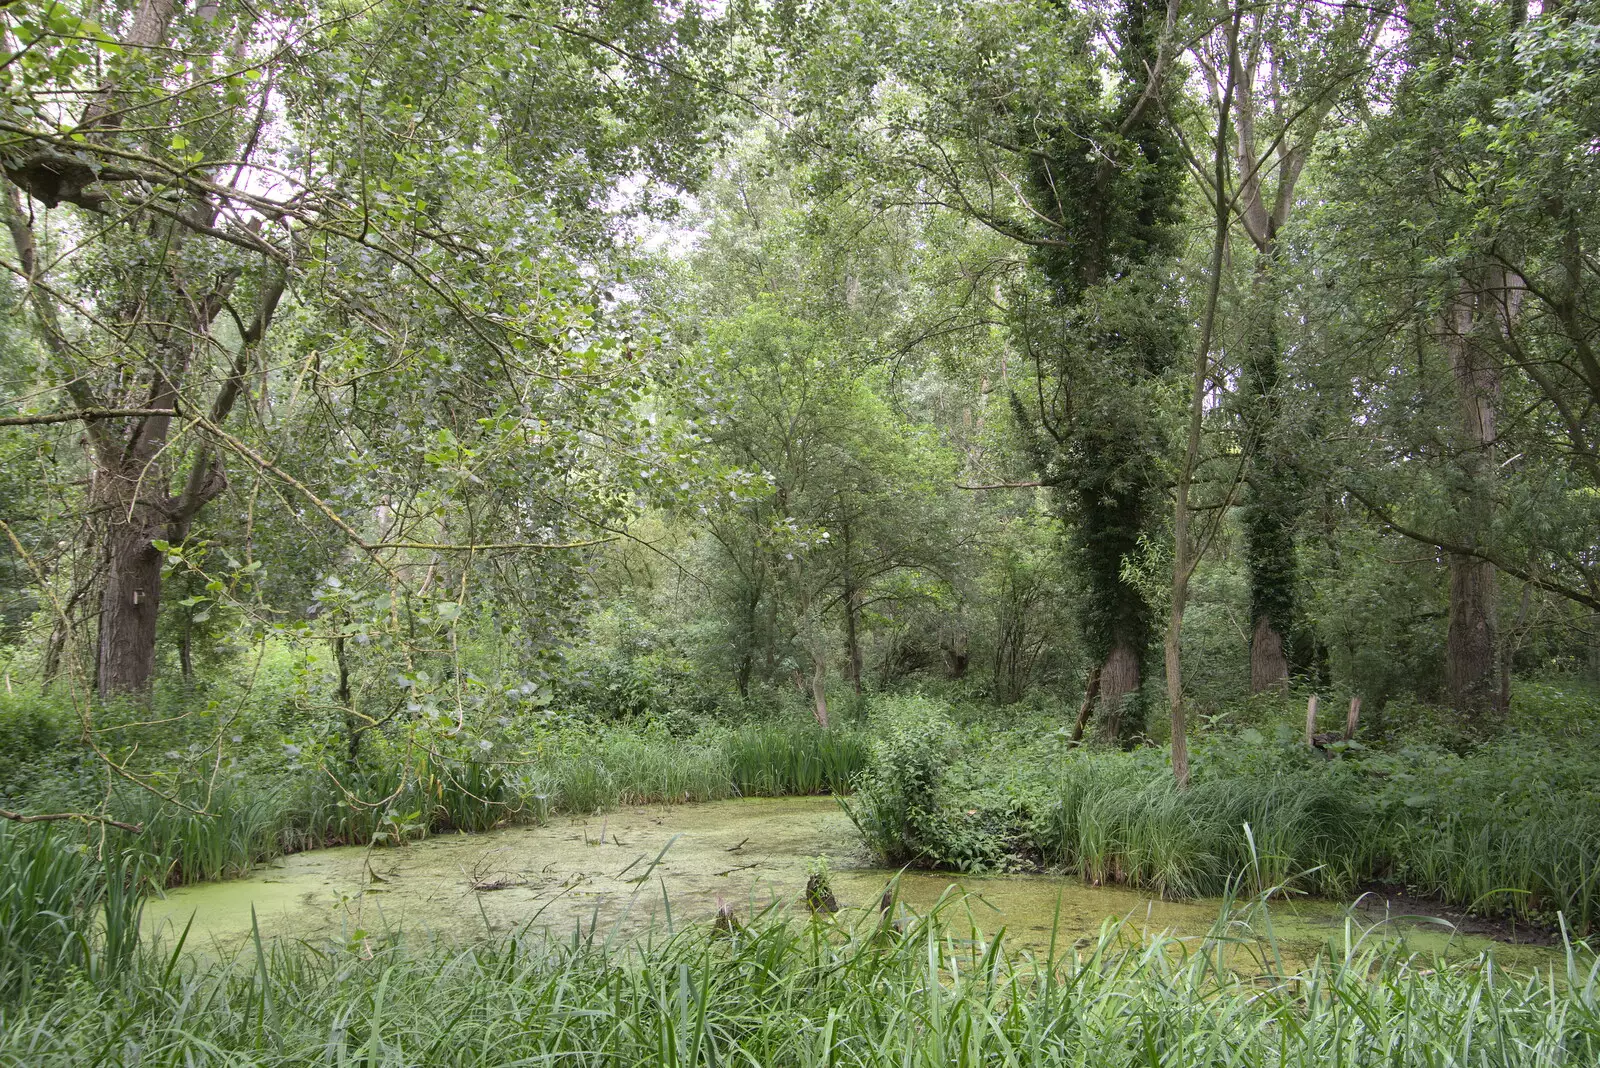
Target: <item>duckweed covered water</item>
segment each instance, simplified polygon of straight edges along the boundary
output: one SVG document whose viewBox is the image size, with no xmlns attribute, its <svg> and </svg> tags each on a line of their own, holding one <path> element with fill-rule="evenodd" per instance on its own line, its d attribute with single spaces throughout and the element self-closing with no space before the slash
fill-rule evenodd
<svg viewBox="0 0 1600 1068">
<path fill-rule="evenodd" d="M 504 934 L 525 927 L 606 939 L 629 938 L 650 929 L 709 920 L 724 903 L 742 918 L 766 908 L 802 908 L 804 886 L 817 857 L 826 856 L 844 922 L 878 908 L 884 890 L 897 873 L 867 866 L 847 817 L 830 797 L 741 800 L 677 806 L 630 806 L 602 816 L 554 819 L 545 826 L 506 829 L 485 834 L 438 836 L 398 848 L 341 847 L 289 856 L 242 880 L 185 887 L 149 904 L 144 931 L 167 945 L 192 920 L 189 947 L 227 956 L 246 944 L 256 923 L 264 939 L 351 940 L 396 929 L 457 940 Z M 900 907 L 924 913 L 944 899 L 950 923 L 992 933 L 1005 928 L 1010 945 L 1042 952 L 1054 944 L 1059 953 L 1095 936 L 1108 919 L 1127 919 L 1131 930 L 1199 938 L 1214 927 L 1224 904 L 1218 900 L 1162 901 L 1137 892 L 1047 876 L 953 876 L 945 873 L 903 872 L 897 885 Z M 1242 939 L 1271 939 L 1286 959 L 1311 959 L 1345 922 L 1347 910 L 1335 902 L 1287 901 L 1271 911 L 1271 932 L 1260 920 L 1237 929 Z M 1475 956 L 1492 943 L 1420 917 L 1394 917 L 1377 931 L 1424 955 Z M 1495 952 L 1503 964 L 1532 966 L 1551 959 L 1546 948 L 1500 944 Z M 1368 908 L 1359 922 L 1369 925 L 1384 915 Z"/>
</svg>

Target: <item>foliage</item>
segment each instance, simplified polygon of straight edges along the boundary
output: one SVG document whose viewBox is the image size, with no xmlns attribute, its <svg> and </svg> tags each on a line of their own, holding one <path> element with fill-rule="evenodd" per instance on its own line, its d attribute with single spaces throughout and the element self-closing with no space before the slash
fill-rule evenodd
<svg viewBox="0 0 1600 1068">
<path fill-rule="evenodd" d="M 1094 883 L 1122 883 L 1174 897 L 1217 896 L 1237 889 L 1253 894 L 1275 887 L 1339 898 L 1374 884 L 1394 885 L 1481 913 L 1554 924 L 1559 914 L 1574 931 L 1590 932 L 1600 920 L 1600 887 L 1594 875 L 1600 848 L 1600 754 L 1590 741 L 1560 742 L 1539 734 L 1513 735 L 1459 755 L 1425 739 L 1438 728 L 1423 718 L 1394 726 L 1412 740 L 1381 751 L 1336 741 L 1330 758 L 1303 745 L 1303 712 L 1293 704 L 1256 702 L 1254 725 L 1212 735 L 1194 745 L 1191 786 L 1178 788 L 1156 749 L 1124 753 L 1070 749 L 1044 718 L 1025 718 L 1002 730 L 979 717 L 965 735 L 952 724 L 947 707 L 928 701 L 908 702 L 900 718 L 887 718 L 849 809 L 865 845 L 886 863 L 957 869 L 1048 866 Z M 1555 715 L 1593 712 L 1593 704 L 1564 698 L 1551 687 L 1531 690 L 1524 701 L 1530 725 Z"/>
<path fill-rule="evenodd" d="M 0 1003 L 25 1000 L 37 991 L 50 991 L 74 972 L 102 979 L 119 975 L 134 961 L 146 884 L 138 853 L 114 854 L 103 861 L 82 844 L 46 825 L 16 828 L 0 821 Z"/>
<path fill-rule="evenodd" d="M 178 963 L 147 956 L 121 981 L 75 987 L 56 1004 L 25 1004 L 0 1022 L 0 1057 L 40 1066 L 77 1064 L 134 1041 L 145 1065 L 235 1062 L 283 1066 L 321 1060 L 378 1065 L 493 1065 L 523 1062 L 884 1066 L 1013 1063 L 1042 1067 L 1092 1062 L 1109 1068 L 1301 1065 L 1305 1068 L 1381 1062 L 1403 1068 L 1473 1062 L 1519 1068 L 1579 1068 L 1600 1054 L 1600 968 L 1591 952 L 1575 945 L 1551 971 L 1509 974 L 1490 957 L 1455 964 L 1405 956 L 1378 931 L 1351 924 L 1332 936 L 1327 955 L 1300 966 L 1285 959 L 1269 938 L 1258 952 L 1248 948 L 1272 920 L 1258 908 L 1240 907 L 1198 942 L 1139 933 L 1113 920 L 1083 946 L 1055 961 L 1013 954 L 1004 941 L 946 921 L 938 910 L 886 935 L 873 915 L 856 926 L 792 923 L 769 913 L 730 934 L 695 925 L 636 947 L 613 946 L 601 936 L 524 935 L 457 948 L 368 935 L 323 947 L 284 942 L 253 946 L 235 961 Z"/>
<path fill-rule="evenodd" d="M 904 698 L 887 704 L 876 719 L 870 760 L 859 779 L 855 796 L 843 806 L 868 847 L 887 864 L 980 870 L 998 863 L 1003 843 L 975 817 L 977 811 L 961 809 L 946 782 L 947 769 L 956 753 L 954 727 L 937 703 L 921 698 Z"/>
</svg>

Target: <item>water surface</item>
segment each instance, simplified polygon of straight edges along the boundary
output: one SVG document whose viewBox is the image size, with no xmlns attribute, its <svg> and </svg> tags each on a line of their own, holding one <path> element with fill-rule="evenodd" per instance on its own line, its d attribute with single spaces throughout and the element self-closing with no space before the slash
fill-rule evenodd
<svg viewBox="0 0 1600 1068">
<path fill-rule="evenodd" d="M 631 806 L 593 817 L 553 817 L 546 826 L 511 828 L 478 835 L 440 835 L 397 848 L 345 847 L 297 854 L 265 866 L 246 879 L 180 888 L 148 905 L 145 932 L 167 942 L 193 918 L 189 946 L 202 951 L 229 955 L 244 945 L 255 922 L 264 938 L 292 938 L 319 944 L 392 930 L 461 940 L 528 928 L 611 940 L 709 919 L 726 903 L 741 919 L 765 908 L 802 909 L 805 880 L 824 856 L 845 924 L 877 912 L 885 888 L 898 873 L 871 867 L 837 801 L 827 797 L 741 800 L 672 806 Z M 941 901 L 953 928 L 994 933 L 1004 928 L 1013 947 L 1064 952 L 1095 937 L 1109 918 L 1125 920 L 1130 938 L 1162 931 L 1197 940 L 1214 927 L 1224 907 L 1218 900 L 1165 901 L 1119 887 L 1092 887 L 1065 877 L 899 872 L 897 908 L 924 914 Z M 1303 962 L 1341 933 L 1349 912 L 1341 903 L 1286 901 L 1270 910 L 1271 940 L 1285 957 Z M 1492 943 L 1419 918 L 1385 917 L 1370 907 L 1359 912 L 1357 925 L 1421 953 L 1474 956 Z M 1533 965 L 1550 959 L 1544 948 L 1495 944 L 1502 964 Z M 1269 930 L 1260 917 L 1235 932 L 1245 939 L 1266 939 Z"/>
</svg>

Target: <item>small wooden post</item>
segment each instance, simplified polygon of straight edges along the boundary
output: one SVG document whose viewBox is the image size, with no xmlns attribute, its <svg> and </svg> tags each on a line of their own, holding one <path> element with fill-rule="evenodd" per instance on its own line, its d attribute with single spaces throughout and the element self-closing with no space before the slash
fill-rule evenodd
<svg viewBox="0 0 1600 1068">
<path fill-rule="evenodd" d="M 1315 748 L 1316 723 L 1319 704 L 1319 698 L 1314 693 L 1308 700 L 1306 723 L 1306 739 L 1309 747 Z"/>
<path fill-rule="evenodd" d="M 1362 700 L 1358 694 L 1351 699 L 1344 736 L 1344 741 L 1349 741 L 1353 738 L 1358 725 Z"/>
</svg>

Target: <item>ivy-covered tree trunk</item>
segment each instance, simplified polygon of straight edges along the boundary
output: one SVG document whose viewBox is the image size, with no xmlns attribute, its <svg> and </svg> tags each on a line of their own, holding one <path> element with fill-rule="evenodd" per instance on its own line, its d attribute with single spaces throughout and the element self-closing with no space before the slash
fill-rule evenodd
<svg viewBox="0 0 1600 1068">
<path fill-rule="evenodd" d="M 1144 658 L 1152 638 L 1151 613 L 1142 591 L 1129 582 L 1123 566 L 1139 552 L 1139 539 L 1149 519 L 1146 487 L 1136 485 L 1118 487 L 1116 481 L 1095 479 L 1081 483 L 1077 493 L 1079 560 L 1091 594 L 1083 612 L 1085 633 L 1099 682 L 1095 711 L 1098 737 L 1108 744 L 1131 745 L 1143 729 L 1142 676 Z"/>
<path fill-rule="evenodd" d="M 1262 255 L 1256 274 L 1240 388 L 1241 409 L 1251 461 L 1242 511 L 1251 611 L 1250 660 L 1252 693 L 1287 689 L 1291 667 L 1289 637 L 1295 622 L 1297 575 L 1295 524 L 1300 505 L 1299 482 L 1292 462 L 1286 455 L 1281 439 L 1281 404 L 1278 396 L 1281 356 L 1276 319 L 1278 309 L 1271 271 L 1273 246 Z"/>
<path fill-rule="evenodd" d="M 1033 258 L 1050 290 L 1049 355 L 1030 337 L 1040 383 L 1050 381 L 1054 402 L 1039 388 L 1031 414 L 1015 399 L 1020 414 L 1037 428 L 1038 465 L 1056 487 L 1073 532 L 1073 552 L 1087 588 L 1081 619 L 1098 690 L 1098 735 L 1106 742 L 1128 746 L 1143 732 L 1142 665 L 1152 637 L 1149 604 L 1124 571 L 1142 554 L 1141 537 L 1150 532 L 1166 430 L 1160 419 L 1159 383 L 1175 362 L 1183 328 L 1171 311 L 1169 288 L 1156 270 L 1171 252 L 1182 189 L 1181 156 L 1163 115 L 1171 90 L 1165 79 L 1178 5 L 1146 0 L 1125 0 L 1113 18 L 1117 65 L 1126 81 L 1121 96 L 1107 105 L 1083 108 L 1043 137 L 1031 117 L 1022 137 L 1037 149 L 1029 156 L 1035 213 L 1055 228 L 1033 248 Z M 1084 144 L 1100 146 L 1086 155 Z"/>
<path fill-rule="evenodd" d="M 1498 371 L 1473 335 L 1494 320 L 1493 292 L 1464 281 L 1458 294 L 1446 310 L 1443 342 L 1456 388 L 1460 421 L 1457 449 L 1460 484 L 1458 513 L 1465 521 L 1460 537 L 1466 548 L 1476 548 L 1493 515 L 1497 407 L 1501 391 Z M 1491 562 L 1465 552 L 1449 555 L 1449 607 L 1446 652 L 1446 684 L 1452 708 L 1473 720 L 1499 710 L 1501 689 L 1497 676 L 1496 570 Z M 1492 290 L 1504 291 L 1503 283 Z"/>
<path fill-rule="evenodd" d="M 1112 744 L 1130 745 L 1143 726 L 1139 696 L 1142 677 L 1143 645 L 1136 645 L 1129 640 L 1113 645 L 1100 668 L 1100 730 L 1102 740 Z"/>
</svg>

